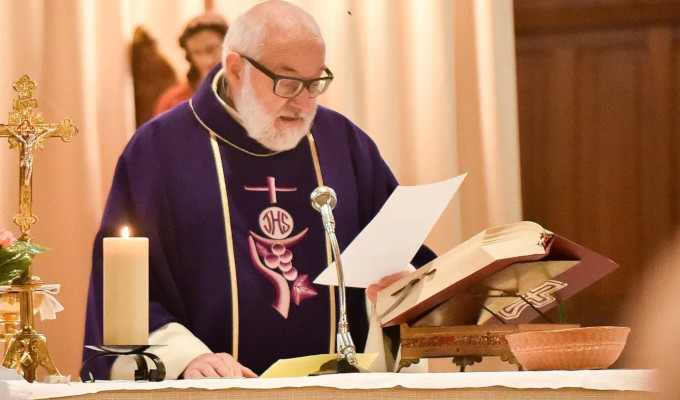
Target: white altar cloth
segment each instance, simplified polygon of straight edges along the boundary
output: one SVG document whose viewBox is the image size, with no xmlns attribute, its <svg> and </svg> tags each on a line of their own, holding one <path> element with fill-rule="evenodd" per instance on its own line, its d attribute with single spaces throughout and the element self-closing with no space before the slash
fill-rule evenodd
<svg viewBox="0 0 680 400">
<path fill-rule="evenodd" d="M 399 386 L 410 389 L 443 389 L 488 387 L 499 386 L 518 389 L 529 388 L 543 389 L 578 388 L 597 390 L 631 391 L 650 392 L 654 391 L 653 379 L 655 371 L 647 370 L 581 370 L 577 371 L 525 371 L 429 373 L 382 373 L 344 374 L 297 378 L 217 379 L 202 379 L 170 380 L 161 382 L 99 381 L 92 383 L 75 382 L 60 384 L 30 383 L 23 380 L 8 380 L 0 381 L 0 399 L 39 399 L 72 396 L 110 391 L 130 390 L 183 389 L 193 388 L 213 390 L 234 388 L 247 389 L 265 389 L 311 387 L 316 386 L 343 389 L 378 389 L 391 388 Z"/>
</svg>

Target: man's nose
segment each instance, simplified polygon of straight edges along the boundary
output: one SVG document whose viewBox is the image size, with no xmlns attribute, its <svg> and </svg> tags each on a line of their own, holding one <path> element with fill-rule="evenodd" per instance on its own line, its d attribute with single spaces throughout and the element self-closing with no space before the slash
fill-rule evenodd
<svg viewBox="0 0 680 400">
<path fill-rule="evenodd" d="M 290 104 L 297 106 L 306 111 L 316 106 L 316 98 L 309 97 L 309 90 L 305 87 L 298 95 L 294 97 L 289 100 Z"/>
</svg>

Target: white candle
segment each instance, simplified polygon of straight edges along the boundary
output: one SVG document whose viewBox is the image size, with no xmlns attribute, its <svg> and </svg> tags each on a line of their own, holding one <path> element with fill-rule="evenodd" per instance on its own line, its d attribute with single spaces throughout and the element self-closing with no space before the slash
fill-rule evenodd
<svg viewBox="0 0 680 400">
<path fill-rule="evenodd" d="M 126 226 L 123 230 L 123 237 L 108 237 L 103 239 L 103 340 L 105 345 L 144 345 L 148 343 L 148 238 L 136 237 L 130 237 Z"/>
</svg>

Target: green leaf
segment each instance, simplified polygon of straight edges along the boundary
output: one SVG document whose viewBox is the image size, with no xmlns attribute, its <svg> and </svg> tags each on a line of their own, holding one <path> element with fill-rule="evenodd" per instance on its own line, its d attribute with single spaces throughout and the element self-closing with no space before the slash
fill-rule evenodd
<svg viewBox="0 0 680 400">
<path fill-rule="evenodd" d="M 18 241 L 6 248 L 6 250 L 13 252 L 20 253 L 18 252 L 31 254 L 31 259 L 33 255 L 38 254 L 44 253 L 48 249 L 46 247 L 33 243 L 29 243 L 22 241 Z"/>
<path fill-rule="evenodd" d="M 24 273 L 28 268 L 31 263 L 34 256 L 44 252 L 48 249 L 36 244 L 18 241 L 13 244 L 5 248 L 0 248 L 0 284 L 5 284 Z"/>
</svg>

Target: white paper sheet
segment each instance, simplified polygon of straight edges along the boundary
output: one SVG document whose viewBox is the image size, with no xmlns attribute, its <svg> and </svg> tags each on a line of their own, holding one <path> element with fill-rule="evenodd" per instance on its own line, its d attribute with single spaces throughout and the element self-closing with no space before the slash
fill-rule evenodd
<svg viewBox="0 0 680 400">
<path fill-rule="evenodd" d="M 436 183 L 414 186 L 401 186 L 397 187 L 380 211 L 358 236 L 350 244 L 341 254 L 345 285 L 349 287 L 365 288 L 387 275 L 401 271 L 407 266 L 458 189 L 468 173 Z M 313 281 L 317 284 L 337 285 L 337 272 L 334 262 Z M 338 231 L 343 227 L 339 220 L 336 227 Z"/>
</svg>

